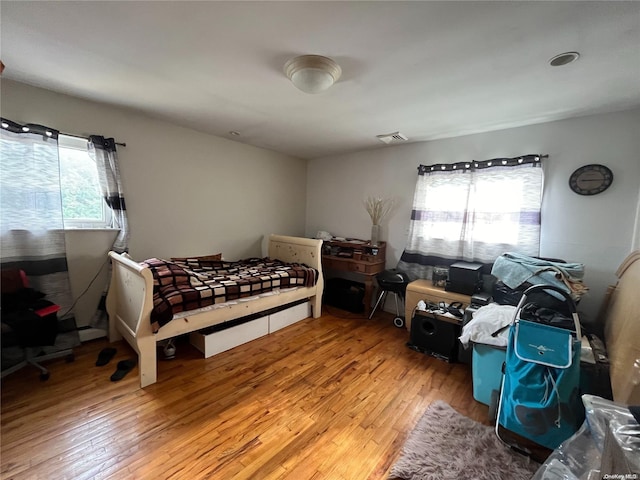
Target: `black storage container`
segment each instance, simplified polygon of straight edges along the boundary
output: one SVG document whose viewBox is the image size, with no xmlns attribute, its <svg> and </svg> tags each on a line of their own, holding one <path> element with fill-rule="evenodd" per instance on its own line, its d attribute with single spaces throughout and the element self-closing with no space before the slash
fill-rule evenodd
<svg viewBox="0 0 640 480">
<path fill-rule="evenodd" d="M 325 281 L 323 299 L 323 303 L 327 305 L 336 307 L 354 313 L 360 313 L 364 311 L 364 304 L 363 302 L 365 289 L 364 284 L 357 282 L 341 278 L 333 278 Z"/>
</svg>

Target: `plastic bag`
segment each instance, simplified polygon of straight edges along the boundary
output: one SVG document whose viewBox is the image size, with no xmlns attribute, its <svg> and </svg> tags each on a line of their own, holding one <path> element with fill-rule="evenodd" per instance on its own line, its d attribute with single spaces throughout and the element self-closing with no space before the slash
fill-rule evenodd
<svg viewBox="0 0 640 480">
<path fill-rule="evenodd" d="M 583 395 L 582 400 L 585 407 L 586 420 L 578 431 L 554 450 L 532 478 L 532 480 L 589 480 L 609 478 L 640 478 L 640 426 L 626 406 L 592 395 Z M 617 455 L 618 460 L 612 460 L 610 454 L 612 450 L 623 455 Z"/>
</svg>

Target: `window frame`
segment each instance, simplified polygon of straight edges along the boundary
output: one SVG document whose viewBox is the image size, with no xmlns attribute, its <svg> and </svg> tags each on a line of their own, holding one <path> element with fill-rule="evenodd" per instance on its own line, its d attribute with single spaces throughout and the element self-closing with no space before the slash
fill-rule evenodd
<svg viewBox="0 0 640 480">
<path fill-rule="evenodd" d="M 101 193 L 98 193 L 102 209 L 102 219 L 90 218 L 67 219 L 64 215 L 64 201 L 63 204 L 63 224 L 65 230 L 75 230 L 108 229 L 112 228 L 112 212 L 106 203 Z M 87 159 L 93 163 L 95 168 L 95 163 L 88 153 L 88 139 L 69 135 L 59 134 L 58 139 L 58 146 L 59 160 L 62 164 L 62 150 L 78 150 L 86 153 Z M 62 168 L 60 168 L 61 184 L 62 182 Z M 64 199 L 64 188 L 60 189 Z"/>
</svg>

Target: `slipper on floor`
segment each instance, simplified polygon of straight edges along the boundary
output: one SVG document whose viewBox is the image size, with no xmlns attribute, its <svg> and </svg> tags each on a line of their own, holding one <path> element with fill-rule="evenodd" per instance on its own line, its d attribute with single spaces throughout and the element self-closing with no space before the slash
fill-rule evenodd
<svg viewBox="0 0 640 480">
<path fill-rule="evenodd" d="M 108 347 L 103 349 L 99 352 L 99 354 L 95 364 L 97 366 L 103 366 L 109 363 L 110 360 L 115 356 L 116 350 L 115 348 Z"/>
<path fill-rule="evenodd" d="M 136 361 L 129 359 L 130 360 L 125 360 L 118 362 L 116 371 L 112 375 L 110 378 L 112 382 L 118 381 L 125 377 L 127 373 L 133 369 L 136 365 Z"/>
</svg>

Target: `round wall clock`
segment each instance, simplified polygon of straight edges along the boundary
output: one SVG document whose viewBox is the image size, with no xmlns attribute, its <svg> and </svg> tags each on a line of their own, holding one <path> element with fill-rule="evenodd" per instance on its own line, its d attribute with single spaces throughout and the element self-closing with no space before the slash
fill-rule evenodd
<svg viewBox="0 0 640 480">
<path fill-rule="evenodd" d="M 603 192 L 612 184 L 613 178 L 613 173 L 608 167 L 598 164 L 589 164 L 576 169 L 571 175 L 569 179 L 569 187 L 576 193 L 582 195 L 594 195 Z"/>
</svg>

